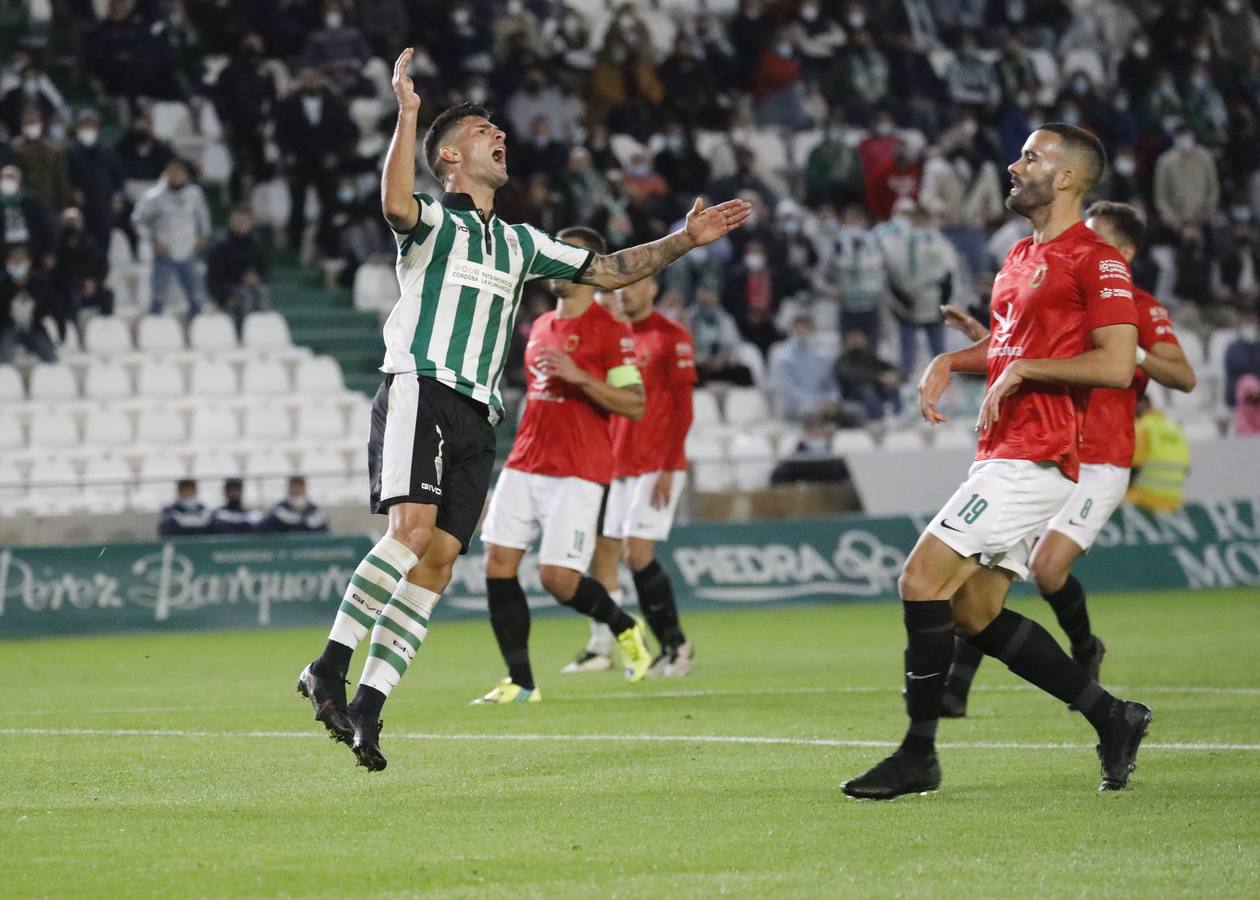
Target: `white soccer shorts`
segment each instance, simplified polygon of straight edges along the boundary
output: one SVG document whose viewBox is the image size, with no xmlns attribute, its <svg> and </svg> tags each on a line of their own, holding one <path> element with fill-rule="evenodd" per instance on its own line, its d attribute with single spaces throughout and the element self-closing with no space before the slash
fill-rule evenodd
<svg viewBox="0 0 1260 900">
<path fill-rule="evenodd" d="M 1006 569 L 1021 579 L 1028 577 L 1028 563 L 1036 540 L 1046 525 L 1062 509 L 1076 487 L 1055 465 L 1024 460 L 995 459 L 975 462 L 970 468 L 968 478 L 932 520 L 927 530 L 963 556 L 978 556 L 983 566 Z"/>
<path fill-rule="evenodd" d="M 540 537 L 539 564 L 568 568 L 585 573 L 595 550 L 597 519 L 604 489 L 603 485 L 575 477 L 553 477 L 503 468 L 493 491 L 481 532 L 482 543 L 527 551 Z"/>
<path fill-rule="evenodd" d="M 610 486 L 604 515 L 603 536 L 620 540 L 629 537 L 661 542 L 668 539 L 678 504 L 685 488 L 686 472 L 674 472 L 669 502 L 662 508 L 656 508 L 651 504 L 652 492 L 661 472 L 654 472 L 614 479 Z"/>
<path fill-rule="evenodd" d="M 1079 481 L 1068 502 L 1050 521 L 1047 528 L 1064 534 L 1080 546 L 1083 551 L 1088 552 L 1103 527 L 1123 500 L 1129 484 L 1130 468 L 1106 464 L 1081 464 Z"/>
</svg>

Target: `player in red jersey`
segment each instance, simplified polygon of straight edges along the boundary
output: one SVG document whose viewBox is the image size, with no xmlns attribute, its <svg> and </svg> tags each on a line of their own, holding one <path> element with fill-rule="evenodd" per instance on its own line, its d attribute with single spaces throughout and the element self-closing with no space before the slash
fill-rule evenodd
<svg viewBox="0 0 1260 900">
<path fill-rule="evenodd" d="M 1178 341 L 1167 311 L 1148 293 L 1135 287 L 1133 293 L 1138 319 L 1138 368 L 1128 389 L 1096 388 L 1091 391 L 1082 428 L 1080 479 L 1069 501 L 1051 521 L 1036 545 L 1030 567 L 1034 581 L 1070 640 L 1072 657 L 1097 682 L 1106 648 L 1102 641 L 1092 634 L 1084 589 L 1070 571 L 1076 559 L 1091 548 L 1100 531 L 1122 501 L 1129 484 L 1135 442 L 1134 423 L 1137 405 L 1151 379 L 1172 389 L 1188 392 L 1195 388 L 1195 374 Z M 1140 212 L 1128 204 L 1105 201 L 1092 204 L 1086 212 L 1086 224 L 1131 263 L 1144 239 L 1146 224 Z M 943 700 L 943 716 L 964 717 L 971 683 L 983 655 L 965 640 L 957 640 Z M 986 329 L 971 317 L 951 309 L 945 319 L 977 341 L 988 335 Z"/>
<path fill-rule="evenodd" d="M 904 696 L 910 724 L 900 747 L 889 757 L 841 787 L 848 797 L 882 799 L 939 788 L 941 774 L 935 751 L 935 736 L 956 631 L 984 653 L 999 657 L 1014 672 L 1082 713 L 1098 733 L 1103 775 L 1100 791 L 1125 787 L 1151 716 L 1146 706 L 1113 698 L 1066 654 L 1043 627 L 1003 606 L 1012 580 L 1027 576 L 1032 546 L 1041 529 L 1069 499 L 1079 474 L 1079 422 L 1090 387 L 1128 387 L 1133 375 L 1138 338 L 1129 267 L 1119 253 L 1086 227 L 1081 216 L 1083 199 L 1104 173 L 1106 154 L 1095 136 L 1070 124 L 1052 123 L 1033 131 L 1010 170 L 1013 183 L 1006 206 L 1031 220 L 1034 235 L 1014 245 L 993 284 L 990 335 L 969 348 L 936 356 L 919 382 L 920 409 L 931 424 L 945 420 L 935 408 L 954 371 L 986 373 L 988 386 L 976 425 L 982 434 L 970 476 L 927 527 L 908 558 L 899 582 L 907 637 Z"/>
<path fill-rule="evenodd" d="M 511 451 L 491 498 L 481 532 L 486 551 L 487 595 L 491 625 L 510 674 L 476 703 L 538 702 L 542 698 L 534 682 L 528 654 L 529 610 L 517 573 L 525 553 L 540 536 L 539 571 L 542 586 L 560 602 L 609 626 L 619 640 L 629 681 L 641 680 L 651 663 L 642 627 L 616 604 L 597 580 L 584 575 L 596 546 L 596 522 L 603 492 L 613 473 L 609 420 L 610 413 L 640 419 L 646 404 L 630 329 L 595 302 L 593 287 L 553 279 L 550 287 L 559 300 L 556 310 L 541 315 L 532 326 L 526 349 L 527 404 Z M 605 253 L 603 237 L 590 229 L 577 227 L 560 232 L 559 238 Z"/>
<path fill-rule="evenodd" d="M 620 591 L 618 560 L 623 556 L 630 569 L 642 611 L 661 648 L 649 673 L 679 678 L 690 671 L 693 651 L 681 628 L 670 575 L 655 558 L 654 543 L 667 540 L 686 479 L 685 440 L 692 421 L 692 392 L 696 379 L 694 343 L 686 328 L 653 309 L 653 303 L 660 287 L 650 277 L 622 289 L 619 293 L 620 312 L 633 329 L 637 365 L 643 379 L 647 402 L 643 418 L 637 421 L 621 416 L 611 418 L 614 476 L 605 500 L 602 529 L 591 570 L 616 600 Z M 569 673 L 609 669 L 612 634 L 600 623 L 592 622 L 590 643 L 563 671 Z"/>
</svg>

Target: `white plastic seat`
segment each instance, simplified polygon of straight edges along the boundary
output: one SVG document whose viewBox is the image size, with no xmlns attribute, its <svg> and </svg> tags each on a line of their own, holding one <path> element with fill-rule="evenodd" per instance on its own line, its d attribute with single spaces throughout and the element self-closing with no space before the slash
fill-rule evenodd
<svg viewBox="0 0 1260 900">
<path fill-rule="evenodd" d="M 121 363 L 110 361 L 98 361 L 89 365 L 84 377 L 84 396 L 96 400 L 114 400 L 130 398 L 132 394 L 132 384 L 129 372 Z"/>
<path fill-rule="evenodd" d="M 831 448 L 833 453 L 837 455 L 843 455 L 849 452 L 873 450 L 876 444 L 870 433 L 862 429 L 843 429 L 838 431 L 833 435 Z"/>
<path fill-rule="evenodd" d="M 18 500 L 25 492 L 24 480 L 16 465 L 12 462 L 0 457 L 0 503 L 8 504 Z"/>
<path fill-rule="evenodd" d="M 334 406 L 312 404 L 299 407 L 297 415 L 297 436 L 304 439 L 341 439 L 345 437 L 345 424 L 341 410 Z"/>
<path fill-rule="evenodd" d="M 399 292 L 397 278 L 392 266 L 379 263 L 365 263 L 356 270 L 352 288 L 353 301 L 355 308 L 368 311 L 385 312 L 389 311 L 397 301 Z"/>
<path fill-rule="evenodd" d="M 267 405 L 253 405 L 246 410 L 244 426 L 244 436 L 247 441 L 268 442 L 287 441 L 294 435 L 287 411 L 279 407 Z"/>
<path fill-rule="evenodd" d="M 202 313 L 192 318 L 189 330 L 189 345 L 191 349 L 206 352 L 219 352 L 237 349 L 238 345 L 234 323 L 229 316 L 219 313 Z"/>
<path fill-rule="evenodd" d="M 321 355 L 302 360 L 297 367 L 294 379 L 294 388 L 297 393 L 330 395 L 340 393 L 345 390 L 343 375 L 339 363 L 333 357 Z"/>
<path fill-rule="evenodd" d="M 137 329 L 136 342 L 138 350 L 148 353 L 164 353 L 182 351 L 185 347 L 183 330 L 178 320 L 170 316 L 146 315 L 140 319 Z"/>
<path fill-rule="evenodd" d="M 63 448 L 68 449 L 78 446 L 79 440 L 78 428 L 73 417 L 66 413 L 54 409 L 32 417 L 30 421 L 29 443 L 32 448 L 49 449 Z"/>
<path fill-rule="evenodd" d="M 302 453 L 297 469 L 307 478 L 308 491 L 316 503 L 335 503 L 364 493 L 363 483 L 359 478 L 352 479 L 349 475 L 344 455 L 327 447 L 317 446 Z"/>
<path fill-rule="evenodd" d="M 217 406 L 199 406 L 192 414 L 190 441 L 195 446 L 229 442 L 238 440 L 240 435 L 237 415 L 229 408 Z"/>
<path fill-rule="evenodd" d="M 765 420 L 771 415 L 763 392 L 756 388 L 736 388 L 729 389 L 725 398 L 725 420 L 730 425 L 747 425 Z"/>
<path fill-rule="evenodd" d="M 184 378 L 182 370 L 173 363 L 157 359 L 150 359 L 141 364 L 136 377 L 136 394 L 141 397 L 180 397 L 184 395 Z"/>
<path fill-rule="evenodd" d="M 95 356 L 107 357 L 131 352 L 133 347 L 130 329 L 124 320 L 111 316 L 95 316 L 86 323 L 84 335 L 85 351 Z"/>
<path fill-rule="evenodd" d="M 181 444 L 186 440 L 185 424 L 182 416 L 172 409 L 161 407 L 144 408 L 140 415 L 137 430 L 137 440 L 143 444 Z"/>
<path fill-rule="evenodd" d="M 63 457 L 51 456 L 41 456 L 33 461 L 28 477 L 28 497 L 36 510 L 53 514 L 59 513 L 77 499 L 80 493 L 80 478 L 71 462 Z"/>
<path fill-rule="evenodd" d="M 1226 352 L 1229 346 L 1238 336 L 1237 329 L 1223 328 L 1212 332 L 1207 345 L 1206 366 L 1208 370 L 1215 372 L 1223 371 Z"/>
<path fill-rule="evenodd" d="M 272 311 L 259 311 L 247 315 L 244 320 L 242 334 L 242 345 L 246 348 L 258 350 L 277 349 L 291 347 L 292 342 L 287 321 L 280 313 Z"/>
<path fill-rule="evenodd" d="M 781 433 L 775 441 L 777 454 L 780 458 L 791 456 L 795 454 L 803 432 L 798 429 L 793 428 Z"/>
<path fill-rule="evenodd" d="M 88 412 L 85 423 L 83 444 L 90 447 L 120 447 L 130 445 L 133 440 L 133 430 L 129 417 L 116 408 L 104 407 L 96 407 Z"/>
<path fill-rule="evenodd" d="M 192 462 L 191 473 L 195 479 L 209 481 L 220 481 L 228 478 L 239 477 L 243 472 L 242 466 L 236 455 L 220 449 L 209 449 L 197 453 Z"/>
<path fill-rule="evenodd" d="M 25 392 L 20 373 L 16 367 L 9 365 L 0 365 L 0 403 L 15 403 L 22 402 L 25 398 Z"/>
<path fill-rule="evenodd" d="M 726 490 L 730 487 L 732 480 L 730 468 L 727 463 L 724 444 L 718 437 L 697 432 L 693 431 L 685 441 L 687 459 L 691 461 L 694 487 L 699 491 L 710 492 Z"/>
<path fill-rule="evenodd" d="M 924 449 L 925 441 L 923 433 L 916 428 L 890 432 L 882 440 L 882 449 L 889 450 Z"/>
<path fill-rule="evenodd" d="M 721 425 L 722 420 L 717 401 L 713 393 L 708 388 L 698 388 L 693 391 L 693 426 Z"/>
<path fill-rule="evenodd" d="M 20 420 L 15 416 L 0 410 L 0 451 L 18 449 L 25 446 L 25 434 Z"/>
<path fill-rule="evenodd" d="M 244 473 L 246 480 L 246 492 L 252 505 L 270 504 L 282 499 L 287 489 L 287 478 L 298 472 L 286 453 L 270 448 L 259 448 L 248 453 L 245 458 Z"/>
<path fill-rule="evenodd" d="M 768 487 L 771 473 L 775 464 L 774 449 L 770 439 L 764 435 L 752 433 L 742 433 L 734 436 L 730 444 L 729 453 L 733 466 L 736 486 L 742 490 L 758 490 Z"/>
<path fill-rule="evenodd" d="M 1205 361 L 1206 349 L 1203 341 L 1199 334 L 1188 329 L 1183 329 L 1176 332 L 1176 337 L 1192 366 L 1199 366 Z"/>
<path fill-rule="evenodd" d="M 1193 442 L 1210 442 L 1220 440 L 1221 436 L 1220 430 L 1214 421 L 1200 418 L 1187 421 L 1183 426 L 1183 432 L 1187 440 Z"/>
<path fill-rule="evenodd" d="M 200 358 L 194 362 L 191 371 L 189 393 L 194 396 L 235 396 L 238 392 L 238 382 L 235 368 L 229 363 L 223 360 Z"/>
<path fill-rule="evenodd" d="M 242 378 L 242 393 L 248 396 L 278 395 L 290 393 L 290 381 L 288 373 L 283 365 L 277 361 L 255 359 L 246 364 Z"/>
<path fill-rule="evenodd" d="M 121 458 L 101 455 L 90 457 L 86 464 L 83 477 L 83 506 L 86 511 L 99 514 L 114 514 L 122 512 L 126 507 L 129 494 L 129 487 L 134 478 L 132 471 Z"/>
<path fill-rule="evenodd" d="M 139 485 L 131 500 L 132 509 L 151 511 L 174 501 L 176 494 L 176 481 L 188 477 L 188 468 L 180 457 L 169 453 L 148 454 L 141 458 L 138 473 Z"/>
<path fill-rule="evenodd" d="M 760 350 L 753 344 L 749 342 L 742 342 L 736 348 L 735 357 L 738 362 L 746 366 L 750 371 L 755 386 L 760 388 L 765 385 L 767 378 L 766 364 Z"/>
<path fill-rule="evenodd" d="M 939 428 L 934 432 L 933 447 L 940 449 L 974 449 L 977 442 L 976 433 L 966 428 L 954 427 Z"/>
<path fill-rule="evenodd" d="M 29 399 L 33 401 L 62 400 L 76 399 L 78 395 L 78 385 L 72 370 L 64 365 L 53 363 L 39 363 L 31 370 Z"/>
</svg>

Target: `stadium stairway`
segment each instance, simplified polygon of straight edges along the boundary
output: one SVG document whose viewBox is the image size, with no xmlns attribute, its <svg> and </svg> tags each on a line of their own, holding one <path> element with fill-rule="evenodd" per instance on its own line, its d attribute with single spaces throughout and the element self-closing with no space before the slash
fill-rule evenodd
<svg viewBox="0 0 1260 900">
<path fill-rule="evenodd" d="M 372 397 L 380 383 L 379 369 L 383 353 L 380 325 L 375 314 L 353 309 L 350 290 L 343 288 L 326 288 L 319 270 L 300 266 L 294 261 L 281 256 L 274 264 L 268 280 L 271 292 L 271 307 L 286 317 L 294 344 L 309 347 L 316 353 L 331 355 L 341 364 L 346 387 Z"/>
</svg>

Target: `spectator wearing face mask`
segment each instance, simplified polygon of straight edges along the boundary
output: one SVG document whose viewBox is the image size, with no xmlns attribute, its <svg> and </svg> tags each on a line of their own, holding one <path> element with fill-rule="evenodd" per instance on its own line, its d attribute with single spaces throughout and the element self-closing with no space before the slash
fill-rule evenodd
<svg viewBox="0 0 1260 900">
<path fill-rule="evenodd" d="M 818 78 L 848 40 L 845 30 L 829 11 L 823 9 L 819 0 L 803 0 L 793 21 L 798 47 L 807 77 Z"/>
<path fill-rule="evenodd" d="M 844 333 L 842 351 L 836 362 L 835 373 L 843 399 L 860 405 L 868 421 L 879 421 L 887 414 L 900 415 L 902 407 L 899 388 L 901 379 L 900 374 L 894 365 L 880 358 L 870 344 L 866 333 L 858 328 Z"/>
<path fill-rule="evenodd" d="M 491 23 L 494 57 L 502 64 L 515 59 L 528 58 L 538 58 L 542 52 L 542 30 L 538 17 L 520 0 L 507 0 L 502 13 L 494 17 Z"/>
<path fill-rule="evenodd" d="M 860 331 L 867 335 L 868 343 L 874 347 L 879 341 L 882 310 L 888 299 L 888 285 L 885 261 L 876 236 L 872 233 L 865 210 L 859 204 L 849 204 L 843 211 L 838 229 L 825 240 L 821 262 L 815 272 L 819 292 L 840 302 L 840 327 L 843 334 Z"/>
<path fill-rule="evenodd" d="M 119 140 L 114 148 L 121 164 L 127 181 L 145 183 L 150 186 L 159 179 L 174 155 L 169 145 L 157 138 L 153 132 L 152 121 L 149 115 L 142 113 L 135 116 L 130 127 Z"/>
<path fill-rule="evenodd" d="M 761 51 L 754 68 L 750 88 L 756 105 L 758 121 L 763 125 L 797 130 L 807 127 L 812 123 L 803 108 L 804 90 L 802 65 L 797 53 L 796 41 L 792 29 L 783 28 L 777 31 L 771 44 Z"/>
<path fill-rule="evenodd" d="M 99 245 L 92 234 L 87 230 L 81 213 L 77 208 L 71 207 L 63 211 L 57 253 L 57 263 L 50 276 L 55 295 L 61 300 L 61 308 L 55 316 L 63 342 L 66 335 L 67 322 L 77 321 L 83 309 L 91 308 L 103 315 L 113 315 L 115 294 L 104 283 L 108 273 L 107 250 Z"/>
<path fill-rule="evenodd" d="M 723 304 L 734 316 L 745 339 L 759 346 L 763 353 L 778 336 L 765 325 L 772 323 L 780 301 L 774 274 L 768 258 L 766 246 L 759 240 L 750 240 L 745 245 L 742 256 L 729 269 L 726 294 Z"/>
<path fill-rule="evenodd" d="M 805 182 L 805 199 L 807 204 L 831 203 L 838 206 L 863 201 L 863 171 L 858 149 L 847 140 L 841 123 L 837 120 L 828 123 L 823 133 L 822 141 L 811 151 L 807 159 L 804 176 Z"/>
<path fill-rule="evenodd" d="M 1239 385 L 1245 376 L 1260 377 L 1260 329 L 1257 324 L 1260 320 L 1260 301 L 1256 306 L 1245 312 L 1237 331 L 1237 337 L 1227 346 L 1224 363 L 1224 399 L 1231 408 L 1237 406 L 1239 395 Z"/>
<path fill-rule="evenodd" d="M 922 165 L 916 154 L 912 153 L 907 142 L 897 137 L 894 143 L 891 158 L 877 166 L 865 168 L 864 191 L 868 210 L 877 221 L 884 221 L 892 215 L 894 204 L 900 199 L 912 199 L 918 196 L 922 177 Z"/>
<path fill-rule="evenodd" d="M 952 294 L 958 264 L 954 249 L 942 232 L 932 224 L 926 212 L 913 200 L 905 197 L 897 202 L 896 217 L 876 230 L 886 264 L 892 301 L 891 308 L 898 321 L 900 340 L 900 370 L 911 378 L 917 373 L 917 339 L 919 332 L 925 333 L 932 357 L 944 352 L 944 335 L 940 307 L 948 303 Z"/>
<path fill-rule="evenodd" d="M 58 213 L 72 202 L 72 191 L 66 159 L 62 150 L 45 136 L 43 116 L 36 109 L 28 108 L 22 115 L 21 133 L 12 141 L 11 148 L 14 160 L 21 169 L 26 190 L 32 196 L 40 200 L 51 212 Z"/>
<path fill-rule="evenodd" d="M 24 189 L 22 171 L 15 165 L 7 165 L 0 168 L 0 225 L 5 249 L 22 245 L 42 270 L 50 268 L 55 260 L 55 232 L 52 217 L 48 207 L 37 198 L 28 194 Z"/>
<path fill-rule="evenodd" d="M 1162 222 L 1169 231 L 1180 232 L 1187 228 L 1200 230 L 1216 212 L 1219 200 L 1219 185 L 1216 164 L 1211 153 L 1197 142 L 1194 131 L 1182 120 L 1176 125 L 1173 146 L 1157 157 L 1154 174 L 1154 194 L 1155 204 Z"/>
<path fill-rule="evenodd" d="M 850 40 L 848 46 L 842 50 L 836 63 L 825 77 L 824 88 L 829 96 L 844 98 L 846 111 L 851 117 L 864 122 L 868 121 L 872 111 L 889 100 L 890 80 L 890 69 L 887 57 L 876 45 L 868 29 L 850 27 Z"/>
<path fill-rule="evenodd" d="M 696 291 L 695 304 L 687 309 L 685 325 L 692 334 L 695 345 L 698 383 L 720 382 L 742 386 L 752 386 L 752 374 L 747 366 L 739 362 L 736 356 L 741 340 L 736 320 L 721 306 L 719 292 L 714 285 L 702 285 Z"/>
<path fill-rule="evenodd" d="M 286 498 L 273 506 L 258 525 L 258 531 L 269 533 L 323 533 L 329 531 L 329 524 L 327 518 L 317 505 L 308 498 L 306 480 L 303 476 L 292 476 L 288 482 L 288 490 Z"/>
<path fill-rule="evenodd" d="M 112 230 L 125 207 L 124 193 L 126 173 L 115 150 L 100 143 L 100 118 L 94 109 L 85 109 L 78 114 L 73 142 L 67 150 L 70 177 L 74 190 L 74 203 L 82 212 L 86 226 L 101 246 L 108 247 Z"/>
<path fill-rule="evenodd" d="M 229 478 L 224 481 L 223 491 L 224 503 L 213 511 L 207 533 L 214 534 L 243 534 L 257 531 L 260 518 L 257 512 L 246 509 L 243 504 L 243 480 L 239 478 Z"/>
<path fill-rule="evenodd" d="M 269 296 L 265 281 L 269 266 L 267 255 L 263 245 L 254 232 L 254 218 L 248 205 L 241 204 L 233 209 L 229 217 L 227 233 L 211 246 L 207 255 L 207 281 L 210 293 L 216 302 L 236 320 L 239 331 L 246 314 L 266 308 Z"/>
<path fill-rule="evenodd" d="M 844 460 L 832 455 L 830 447 L 835 428 L 831 422 L 824 418 L 815 418 L 806 422 L 802 433 L 790 457 L 779 462 L 771 472 L 770 483 L 774 485 L 807 482 L 820 483 L 849 481 L 850 475 Z"/>
<path fill-rule="evenodd" d="M 665 179 L 677 202 L 692 198 L 704 192 L 710 176 L 710 166 L 697 151 L 690 133 L 681 123 L 672 123 L 665 131 L 663 148 L 658 152 L 653 161 L 654 169 Z"/>
<path fill-rule="evenodd" d="M 311 32 L 307 39 L 303 54 L 303 64 L 318 69 L 333 82 L 342 85 L 349 85 L 357 78 L 365 63 L 371 56 L 371 50 L 363 33 L 355 24 L 348 22 L 341 0 L 324 0 L 322 26 Z"/>
<path fill-rule="evenodd" d="M 19 82 L 0 96 L 0 121 L 13 135 L 21 132 L 25 110 L 34 109 L 44 122 L 53 116 L 65 112 L 65 103 L 49 78 L 34 63 L 28 63 L 21 69 Z"/>
<path fill-rule="evenodd" d="M 1208 65 L 1197 63 L 1191 67 L 1183 92 L 1185 121 L 1200 141 L 1215 144 L 1224 141 L 1229 123 L 1229 119 L 1224 98 L 1213 82 Z"/>
<path fill-rule="evenodd" d="M 265 178 L 269 169 L 265 155 L 264 126 L 269 120 L 278 94 L 272 74 L 264 65 L 264 45 L 262 37 L 254 32 L 243 37 L 235 55 L 219 75 L 212 90 L 212 98 L 225 131 L 226 140 L 233 163 L 229 186 L 233 202 L 239 202 L 252 186 Z"/>
<path fill-rule="evenodd" d="M 1139 97 L 1147 95 L 1154 83 L 1159 67 L 1151 52 L 1151 41 L 1147 35 L 1139 33 L 1134 39 L 1120 61 L 1117 74 L 1117 83 L 1125 85 L 1134 95 Z"/>
<path fill-rule="evenodd" d="M 840 402 L 840 391 L 835 375 L 835 355 L 821 352 L 810 339 L 814 331 L 813 315 L 801 313 L 793 317 L 790 336 L 770 350 L 769 384 L 779 417 L 787 421 L 801 423 L 817 418 L 843 424 L 854 424 L 844 413 Z"/>
<path fill-rule="evenodd" d="M 163 537 L 202 535 L 210 532 L 212 512 L 199 500 L 196 480 L 182 479 L 177 482 L 177 499 L 161 510 L 157 535 Z"/>
<path fill-rule="evenodd" d="M 53 313 L 54 303 L 47 281 L 33 270 L 30 255 L 23 246 L 15 246 L 8 250 L 5 257 L 5 270 L 0 279 L 0 365 L 11 362 L 19 348 L 24 348 L 46 362 L 57 362 L 57 353 L 42 323 L 45 317 Z"/>
<path fill-rule="evenodd" d="M 510 148 L 514 175 L 528 175 L 536 173 L 544 173 L 550 175 L 558 174 L 565 166 L 569 153 L 568 145 L 557 139 L 552 129 L 551 121 L 546 115 L 538 115 L 532 121 L 526 137 L 513 142 Z"/>
<path fill-rule="evenodd" d="M 210 215 L 204 194 L 199 186 L 190 181 L 187 166 L 177 158 L 169 163 L 161 180 L 141 197 L 133 214 L 135 225 L 152 244 L 154 252 L 151 314 L 160 314 L 172 279 L 178 280 L 189 306 L 190 315 L 199 314 L 204 294 L 204 287 L 200 269 L 201 255 L 210 236 Z"/>
</svg>

